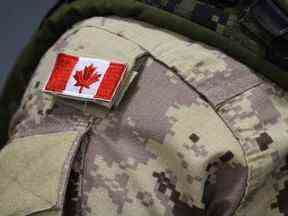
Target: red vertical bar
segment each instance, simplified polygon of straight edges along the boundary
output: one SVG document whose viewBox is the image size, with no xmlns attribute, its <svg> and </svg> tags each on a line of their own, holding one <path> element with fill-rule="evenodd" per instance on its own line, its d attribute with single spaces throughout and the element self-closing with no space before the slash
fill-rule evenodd
<svg viewBox="0 0 288 216">
<path fill-rule="evenodd" d="M 118 63 L 110 63 L 110 65 L 105 74 L 102 81 L 101 82 L 97 92 L 95 96 L 93 97 L 100 99 L 111 101 L 120 83 L 124 72 L 125 72 L 126 66 L 126 65 Z"/>
<path fill-rule="evenodd" d="M 65 88 L 73 69 L 78 61 L 78 57 L 73 56 L 61 53 L 60 53 L 57 58 L 52 74 L 51 74 L 49 79 L 45 88 L 45 90 L 50 91 L 62 92 Z"/>
</svg>

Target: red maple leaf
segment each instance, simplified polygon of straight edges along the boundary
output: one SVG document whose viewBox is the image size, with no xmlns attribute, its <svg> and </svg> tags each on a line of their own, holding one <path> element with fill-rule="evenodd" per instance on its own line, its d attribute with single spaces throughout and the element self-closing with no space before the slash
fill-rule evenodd
<svg viewBox="0 0 288 216">
<path fill-rule="evenodd" d="M 74 83 L 74 86 L 78 86 L 80 87 L 79 92 L 81 94 L 84 87 L 86 88 L 90 88 L 90 85 L 98 81 L 101 75 L 97 73 L 96 69 L 92 64 L 88 66 L 85 66 L 84 70 L 76 71 L 76 74 L 73 76 L 76 81 L 77 81 L 75 85 Z"/>
</svg>

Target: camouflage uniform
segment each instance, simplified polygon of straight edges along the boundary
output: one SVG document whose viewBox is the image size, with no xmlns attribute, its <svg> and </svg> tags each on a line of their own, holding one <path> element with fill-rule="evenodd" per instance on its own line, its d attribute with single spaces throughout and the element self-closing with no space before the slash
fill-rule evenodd
<svg viewBox="0 0 288 216">
<path fill-rule="evenodd" d="M 11 122 L 9 143 L 0 151 L 0 215 L 29 215 L 54 216 L 58 215 L 137 216 L 155 215 L 172 216 L 224 216 L 228 215 L 251 216 L 288 216 L 287 200 L 288 188 L 288 141 L 288 112 L 286 108 L 288 104 L 288 97 L 287 93 L 248 67 L 216 49 L 178 34 L 138 21 L 116 17 L 92 17 L 76 24 L 64 34 L 58 40 L 41 59 L 26 90 L 20 107 Z M 41 90 L 50 73 L 59 52 L 82 56 L 121 60 L 127 62 L 129 70 L 137 71 L 139 75 L 129 88 L 119 106 L 109 111 L 99 106 L 67 99 L 63 99 L 42 93 Z"/>
</svg>

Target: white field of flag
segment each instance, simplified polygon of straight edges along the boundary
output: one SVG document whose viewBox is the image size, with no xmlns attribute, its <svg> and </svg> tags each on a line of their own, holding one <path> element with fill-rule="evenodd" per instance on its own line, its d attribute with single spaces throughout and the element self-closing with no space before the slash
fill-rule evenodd
<svg viewBox="0 0 288 216">
<path fill-rule="evenodd" d="M 57 57 L 55 65 L 46 84 L 43 89 L 44 92 L 65 96 L 77 98 L 83 100 L 95 101 L 99 100 L 109 102 L 111 103 L 125 75 L 128 65 L 114 61 L 109 61 L 95 58 L 79 57 L 61 53 Z"/>
</svg>

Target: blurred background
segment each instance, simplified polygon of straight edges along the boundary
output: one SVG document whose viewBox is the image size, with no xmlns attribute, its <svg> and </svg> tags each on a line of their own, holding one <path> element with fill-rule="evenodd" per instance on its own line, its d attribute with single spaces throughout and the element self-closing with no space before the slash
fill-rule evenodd
<svg viewBox="0 0 288 216">
<path fill-rule="evenodd" d="M 0 46 L 1 50 L 0 55 L 0 92 L 2 88 L 8 72 L 10 71 L 17 57 L 33 33 L 39 25 L 42 19 L 46 14 L 50 8 L 54 6 L 57 0 L 27 0 L 23 1 L 15 0 L 1 0 L 2 11 L 0 14 L 0 24 L 1 28 L 0 39 Z"/>
</svg>

